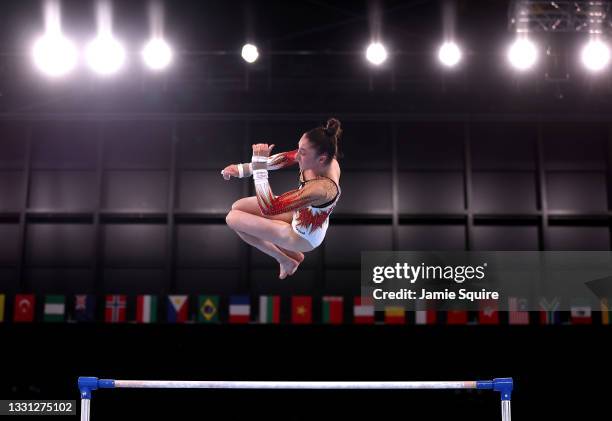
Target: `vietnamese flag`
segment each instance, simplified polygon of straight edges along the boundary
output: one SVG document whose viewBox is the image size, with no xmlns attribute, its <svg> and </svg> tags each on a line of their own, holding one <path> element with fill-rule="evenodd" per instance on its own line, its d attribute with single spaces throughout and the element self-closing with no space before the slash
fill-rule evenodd
<svg viewBox="0 0 612 421">
<path fill-rule="evenodd" d="M 467 324 L 468 320 L 468 315 L 467 311 L 461 310 L 449 310 L 447 313 L 447 324 L 450 325 L 454 325 Z"/>
<path fill-rule="evenodd" d="M 323 323 L 330 324 L 343 324 L 343 297 L 339 296 L 324 296 L 323 299 L 322 317 Z"/>
<path fill-rule="evenodd" d="M 292 324 L 308 324 L 312 323 L 312 298 L 309 296 L 292 296 Z"/>
<path fill-rule="evenodd" d="M 15 296 L 14 315 L 14 322 L 33 322 L 34 318 L 35 306 L 35 296 L 32 294 L 18 294 Z"/>
</svg>

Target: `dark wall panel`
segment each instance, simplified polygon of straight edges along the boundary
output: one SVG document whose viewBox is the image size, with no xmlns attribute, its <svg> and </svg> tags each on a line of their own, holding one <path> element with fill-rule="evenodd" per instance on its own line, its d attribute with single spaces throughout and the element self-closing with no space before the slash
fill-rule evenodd
<svg viewBox="0 0 612 421">
<path fill-rule="evenodd" d="M 354 225 L 350 226 L 340 225 L 330 226 L 326 235 L 325 258 L 326 268 L 333 268 L 343 269 L 354 268 L 359 268 L 361 263 L 361 251 L 384 251 L 392 249 L 392 231 L 390 226 L 375 225 L 371 226 L 365 225 Z"/>
<path fill-rule="evenodd" d="M 220 170 L 231 164 L 250 162 L 252 149 L 246 150 L 245 133 L 246 122 L 210 122 L 181 122 L 178 126 L 178 132 L 177 167 L 184 169 L 199 169 Z M 272 152 L 280 152 L 276 146 Z"/>
<path fill-rule="evenodd" d="M 177 265 L 180 267 L 204 267 L 216 268 L 223 267 L 239 267 L 243 262 L 241 254 L 242 246 L 242 241 L 235 232 L 225 225 L 204 225 L 186 224 L 177 226 L 176 231 Z"/>
<path fill-rule="evenodd" d="M 176 279 L 175 284 L 177 293 L 182 294 L 188 294 L 192 293 L 203 294 L 239 294 L 249 293 L 246 285 L 241 278 L 241 274 L 239 269 L 179 269 L 175 274 Z"/>
<path fill-rule="evenodd" d="M 400 225 L 398 228 L 398 246 L 399 250 L 411 251 L 428 250 L 464 250 L 466 242 L 465 239 L 465 225 Z"/>
<path fill-rule="evenodd" d="M 545 168 L 549 170 L 581 170 L 585 169 L 600 170 L 605 169 L 607 152 L 606 150 L 607 130 L 606 126 L 596 123 L 572 123 L 565 123 L 545 124 L 543 129 L 544 145 L 544 158 Z"/>
<path fill-rule="evenodd" d="M 2 152 L 0 155 L 0 169 L 20 169 L 24 168 L 26 153 L 27 129 L 27 125 L 20 123 L 14 123 L 0 122 L 0 149 Z"/>
<path fill-rule="evenodd" d="M 159 294 L 167 283 L 166 282 L 167 278 L 166 273 L 163 269 L 109 268 L 105 268 L 103 276 L 103 293 L 108 294 Z"/>
<path fill-rule="evenodd" d="M 19 289 L 19 285 L 18 268 L 0 267 L 0 285 L 4 294 L 15 294 Z"/>
<path fill-rule="evenodd" d="M 478 225 L 473 227 L 472 250 L 495 251 L 510 250 L 514 251 L 529 250 L 539 250 L 538 227 L 534 226 L 480 226 Z"/>
<path fill-rule="evenodd" d="M 576 250 L 610 250 L 610 231 L 608 227 L 571 226 L 551 226 L 549 229 L 549 250 L 565 250 L 569 251 Z"/>
<path fill-rule="evenodd" d="M 535 170 L 537 162 L 536 145 L 538 130 L 536 125 L 516 123 L 496 123 L 475 123 L 471 125 L 470 134 L 470 144 L 472 164 L 472 168 L 476 170 Z"/>
<path fill-rule="evenodd" d="M 525 172 L 526 173 L 478 172 L 473 174 L 472 179 L 473 208 L 475 212 L 512 213 L 532 213 L 537 210 L 536 195 L 535 173 Z"/>
<path fill-rule="evenodd" d="M 110 209 L 134 209 L 152 211 L 166 211 L 168 206 L 168 196 L 169 180 L 167 171 L 144 171 L 140 172 L 132 171 L 107 171 L 102 202 L 103 208 Z"/>
<path fill-rule="evenodd" d="M 0 223 L 0 265 L 14 265 L 18 263 L 20 252 L 19 247 L 20 227 L 18 224 L 8 223 Z"/>
<path fill-rule="evenodd" d="M 27 225 L 26 240 L 26 260 L 28 265 L 35 266 L 71 266 L 75 265 L 82 266 L 87 266 L 92 264 L 94 256 L 95 244 L 93 226 L 88 224 L 74 224 L 32 223 Z"/>
<path fill-rule="evenodd" d="M 170 168 L 171 146 L 171 126 L 167 123 L 157 123 L 149 121 L 134 121 L 130 122 L 116 122 L 106 125 L 104 130 L 105 146 L 105 167 L 111 169 L 166 169 Z"/>
<path fill-rule="evenodd" d="M 33 124 L 32 137 L 32 169 L 91 169 L 95 168 L 97 161 L 97 127 L 95 123 L 62 122 L 42 122 Z"/>
<path fill-rule="evenodd" d="M 422 123 L 400 124 L 398 128 L 398 165 L 400 170 L 408 170 L 417 168 L 440 169 L 464 169 L 464 147 L 463 142 L 465 129 L 463 124 L 457 123 L 431 122 L 433 123 Z"/>
<path fill-rule="evenodd" d="M 46 209 L 51 209 L 64 211 L 69 210 L 91 210 L 97 207 L 98 202 L 96 180 L 96 174 L 92 171 L 33 171 L 31 177 L 31 183 L 29 198 L 29 207 L 33 209 L 41 208 Z"/>
<path fill-rule="evenodd" d="M 94 293 L 94 274 L 93 270 L 84 268 L 30 268 L 25 272 L 26 284 L 26 290 L 42 294 L 53 294 Z M 74 297 L 67 297 L 68 300 Z"/>
<path fill-rule="evenodd" d="M 337 205 L 334 210 L 335 213 L 358 214 L 390 214 L 392 211 L 392 203 L 391 176 L 391 172 L 343 172 L 340 181 L 341 196 Z"/>
<path fill-rule="evenodd" d="M 19 171 L 0 171 L 0 211 L 13 210 L 11 211 L 20 210 L 23 206 L 23 198 L 22 193 L 23 189 L 24 177 L 23 172 Z"/>
<path fill-rule="evenodd" d="M 236 179 L 224 180 L 219 171 L 183 171 L 178 174 L 177 199 L 176 208 L 187 211 L 196 211 L 210 213 L 228 213 L 235 201 L 243 197 L 241 183 L 245 180 L 241 179 Z"/>
<path fill-rule="evenodd" d="M 267 295 L 280 294 L 292 295 L 305 294 L 315 294 L 319 291 L 315 287 L 317 284 L 316 271 L 309 269 L 300 269 L 293 275 L 288 277 L 283 280 L 279 279 L 279 268 L 275 269 L 256 269 L 252 270 L 251 291 L 255 294 Z"/>
<path fill-rule="evenodd" d="M 548 205 L 550 210 L 558 210 L 578 212 L 601 212 L 607 210 L 607 201 L 606 176 L 604 172 L 590 172 L 580 173 L 558 172 L 548 172 L 547 178 Z"/>
<path fill-rule="evenodd" d="M 361 275 L 361 270 L 339 269 L 327 269 L 325 272 L 325 293 L 329 295 L 337 294 L 340 295 L 360 295 Z M 346 304 L 344 305 L 352 305 L 352 303 Z"/>
<path fill-rule="evenodd" d="M 110 267 L 129 267 L 134 266 L 163 267 L 165 263 L 166 253 L 166 241 L 167 229 L 165 225 L 143 224 L 108 224 L 103 227 L 104 239 L 104 265 Z"/>
<path fill-rule="evenodd" d="M 339 162 L 342 170 L 377 170 L 390 171 L 392 164 L 392 135 L 391 126 L 385 123 L 355 122 L 351 121 L 343 124 L 343 129 L 348 135 L 340 139 L 339 144 L 339 149 L 345 156 Z"/>
<path fill-rule="evenodd" d="M 433 173 L 402 172 L 398 175 L 399 213 L 430 213 L 461 212 L 465 209 L 463 178 L 463 173 L 455 172 Z"/>
</svg>

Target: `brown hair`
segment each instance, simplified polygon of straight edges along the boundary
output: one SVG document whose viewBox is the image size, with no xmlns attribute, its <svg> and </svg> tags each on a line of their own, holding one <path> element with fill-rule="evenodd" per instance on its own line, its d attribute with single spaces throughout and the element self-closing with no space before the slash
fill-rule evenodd
<svg viewBox="0 0 612 421">
<path fill-rule="evenodd" d="M 317 155 L 327 154 L 328 158 L 326 164 L 329 164 L 333 158 L 338 158 L 342 156 L 338 149 L 338 142 L 342 134 L 341 124 L 339 120 L 335 118 L 331 118 L 327 120 L 326 125 L 309 130 L 306 134 L 306 136 L 317 152 Z"/>
</svg>

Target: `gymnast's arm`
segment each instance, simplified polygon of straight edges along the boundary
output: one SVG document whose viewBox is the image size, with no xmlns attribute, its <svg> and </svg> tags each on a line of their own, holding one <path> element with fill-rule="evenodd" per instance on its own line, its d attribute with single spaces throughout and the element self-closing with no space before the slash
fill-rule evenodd
<svg viewBox="0 0 612 421">
<path fill-rule="evenodd" d="M 330 188 L 325 181 L 314 181 L 307 184 L 301 189 L 297 189 L 286 192 L 279 196 L 274 195 L 269 184 L 267 174 L 267 170 L 263 168 L 263 163 L 253 162 L 254 181 L 257 200 L 262 214 L 267 216 L 280 214 L 301 209 L 314 204 L 319 203 L 328 197 Z"/>
<path fill-rule="evenodd" d="M 281 152 L 273 155 L 267 158 L 267 170 L 275 170 L 291 166 L 297 163 L 296 158 L 298 151 L 296 148 L 296 150 L 285 152 Z M 232 176 L 239 178 L 248 177 L 252 175 L 252 163 L 242 163 L 240 164 L 230 165 L 220 172 L 224 175 L 224 178 L 228 179 Z"/>
</svg>

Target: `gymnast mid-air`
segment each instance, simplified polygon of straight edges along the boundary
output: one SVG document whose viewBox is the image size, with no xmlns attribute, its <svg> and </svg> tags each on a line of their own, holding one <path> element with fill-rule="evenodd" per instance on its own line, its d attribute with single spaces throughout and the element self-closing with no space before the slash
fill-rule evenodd
<svg viewBox="0 0 612 421">
<path fill-rule="evenodd" d="M 338 142 L 342 132 L 340 122 L 334 118 L 327 120 L 326 126 L 312 129 L 302 135 L 296 150 L 269 155 L 275 145 L 261 144 L 253 144 L 252 163 L 231 164 L 220 172 L 226 181 L 233 177 L 241 178 L 253 175 L 256 196 L 243 198 L 235 202 L 226 217 L 227 225 L 235 231 L 244 241 L 276 259 L 280 266 L 279 278 L 283 279 L 295 273 L 299 265 L 304 259 L 304 252 L 312 251 L 322 243 L 329 224 L 329 216 L 338 202 L 341 191 L 339 186 L 340 168 L 338 161 Z M 298 163 L 300 170 L 298 188 L 277 196 L 273 193 L 268 180 L 268 171 L 290 166 Z"/>
</svg>

